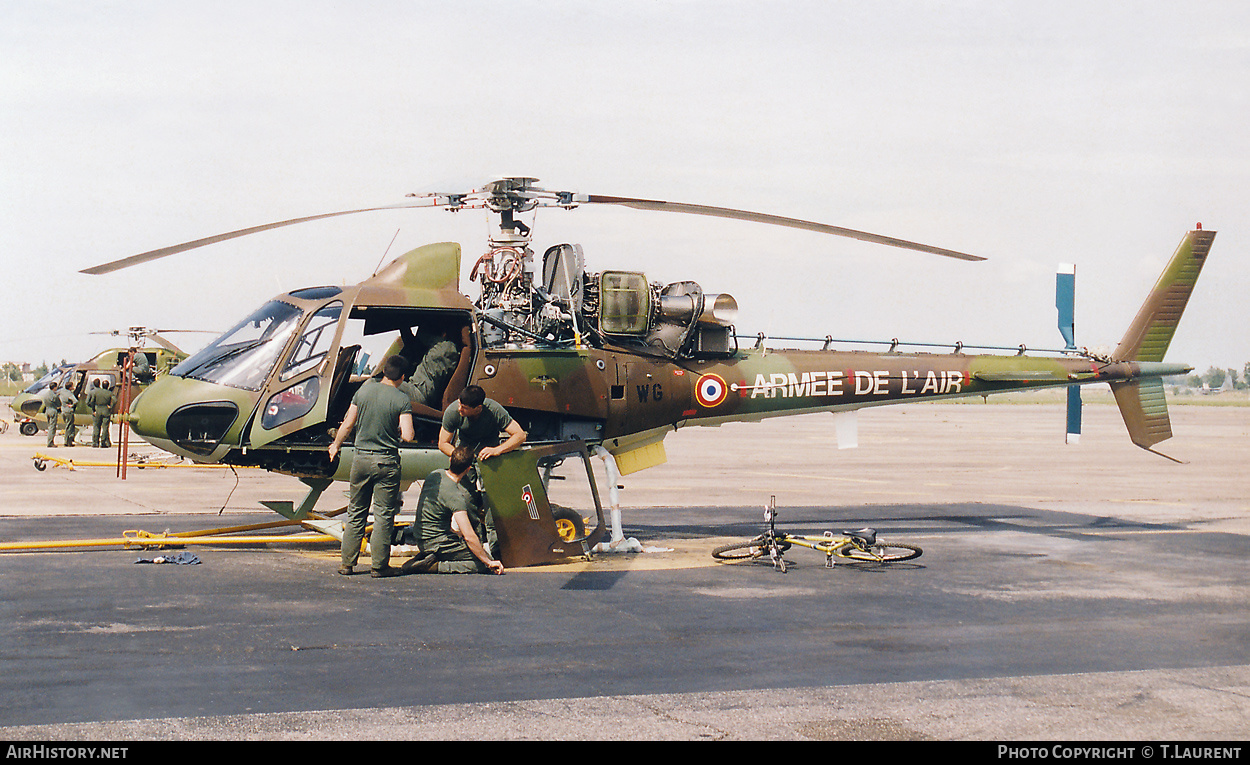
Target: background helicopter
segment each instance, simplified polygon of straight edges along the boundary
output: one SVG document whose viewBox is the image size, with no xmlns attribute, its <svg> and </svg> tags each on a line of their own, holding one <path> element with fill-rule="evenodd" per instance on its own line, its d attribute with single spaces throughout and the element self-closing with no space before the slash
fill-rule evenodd
<svg viewBox="0 0 1250 765">
<path fill-rule="evenodd" d="M 10 403 L 21 433 L 30 436 L 47 429 L 47 416 L 41 412 L 42 403 L 36 395 L 55 380 L 62 388 L 68 385 L 79 399 L 75 412 L 75 422 L 79 429 L 79 440 L 89 439 L 92 414 L 83 398 L 97 380 L 108 383 L 110 389 L 120 393 L 118 386 L 123 376 L 123 366 L 132 349 L 143 356 L 151 373 L 132 379 L 129 397 L 131 401 L 154 380 L 156 375 L 164 373 L 187 357 L 186 353 L 161 335 L 185 330 L 159 330 L 140 327 L 133 327 L 126 331 L 95 332 L 91 333 L 130 337 L 130 346 L 102 351 L 88 361 L 58 366 L 23 390 Z M 148 345 L 150 340 L 156 347 Z"/>
<path fill-rule="evenodd" d="M 1111 384 L 1134 443 L 1148 449 L 1171 435 L 1160 379 L 1191 368 L 1161 362 L 1215 233 L 1190 231 L 1116 350 L 1107 356 L 1076 348 L 1070 337 L 1064 350 L 1029 356 L 1022 345 L 1013 355 L 968 354 L 960 344 L 947 354 L 902 352 L 896 343 L 883 353 L 832 350 L 782 350 L 740 347 L 734 325 L 737 302 L 691 281 L 659 284 L 632 270 L 589 272 L 579 244 L 553 244 L 535 264 L 531 226 L 517 217 L 538 208 L 601 204 L 729 218 L 799 228 L 966 260 L 977 256 L 886 236 L 762 213 L 663 201 L 546 190 L 535 186 L 536 178 L 504 178 L 468 191 L 424 194 L 397 205 L 341 211 L 266 224 L 144 253 L 83 271 L 95 275 L 252 233 L 314 220 L 374 210 L 408 208 L 487 209 L 500 223 L 469 273 L 482 289 L 473 303 L 460 291 L 461 247 L 453 243 L 432 244 L 409 251 L 357 286 L 305 288 L 277 296 L 162 378 L 136 401 L 128 417 L 136 433 L 157 446 L 199 461 L 255 466 L 299 477 L 311 490 L 299 507 L 274 508 L 303 519 L 332 480 L 345 480 L 351 455 L 332 465 L 324 449 L 373 360 L 447 336 L 460 345 L 465 362 L 425 405 L 438 412 L 467 383 L 479 384 L 523 425 L 532 445 L 583 443 L 606 449 L 623 475 L 665 462 L 663 438 L 677 428 L 823 411 L 840 413 L 836 425 L 840 446 L 855 444 L 854 410 L 868 406 L 1099 382 Z M 551 520 L 542 482 L 529 479 L 535 469 L 549 472 L 566 453 L 553 453 L 487 491 L 496 512 Z M 438 420 L 420 417 L 419 439 L 402 453 L 403 479 L 413 482 L 446 463 L 434 444 Z M 396 335 L 401 331 L 414 333 L 406 345 Z"/>
</svg>

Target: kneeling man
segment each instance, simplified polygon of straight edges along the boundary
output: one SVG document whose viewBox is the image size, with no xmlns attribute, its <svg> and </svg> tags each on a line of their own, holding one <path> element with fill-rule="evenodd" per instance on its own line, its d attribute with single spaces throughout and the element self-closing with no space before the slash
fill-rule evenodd
<svg viewBox="0 0 1250 765">
<path fill-rule="evenodd" d="M 504 567 L 493 555 L 489 547 L 497 544 L 497 540 L 484 538 L 487 533 L 482 514 L 469 492 L 460 482 L 472 466 L 476 456 L 469 448 L 462 446 L 452 450 L 449 469 L 433 471 L 424 481 L 416 514 L 423 558 L 407 567 L 417 572 L 458 573 L 483 573 L 504 574 Z"/>
</svg>

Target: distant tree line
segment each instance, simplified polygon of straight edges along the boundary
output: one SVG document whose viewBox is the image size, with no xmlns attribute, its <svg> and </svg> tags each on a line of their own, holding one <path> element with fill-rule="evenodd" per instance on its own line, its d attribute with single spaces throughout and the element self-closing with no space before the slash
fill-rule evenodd
<svg viewBox="0 0 1250 765">
<path fill-rule="evenodd" d="M 1204 384 L 1210 389 L 1217 389 L 1224 386 L 1226 379 L 1231 378 L 1233 389 L 1244 390 L 1250 386 L 1250 362 L 1247 362 L 1242 369 L 1240 377 L 1236 369 L 1226 369 L 1211 367 L 1203 374 L 1192 374 L 1185 380 L 1190 387 L 1201 388 Z"/>
<path fill-rule="evenodd" d="M 5 362 L 0 367 L 0 382 L 13 383 L 19 383 L 23 381 L 23 377 L 21 367 L 17 364 L 10 362 Z M 38 366 L 33 368 L 31 371 L 35 379 L 41 378 L 49 372 L 51 368 L 45 360 Z M 63 359 L 60 363 L 64 364 L 66 363 Z"/>
</svg>

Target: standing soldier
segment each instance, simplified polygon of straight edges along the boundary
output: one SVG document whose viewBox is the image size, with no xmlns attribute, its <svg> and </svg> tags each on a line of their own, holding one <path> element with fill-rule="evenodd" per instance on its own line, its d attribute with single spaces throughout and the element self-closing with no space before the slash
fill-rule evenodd
<svg viewBox="0 0 1250 765">
<path fill-rule="evenodd" d="M 74 446 L 74 440 L 77 430 L 75 420 L 75 408 L 78 402 L 76 396 L 70 386 L 66 385 L 59 391 L 59 401 L 61 417 L 65 420 L 65 446 L 70 447 Z"/>
<path fill-rule="evenodd" d="M 87 403 L 93 410 L 92 446 L 96 448 L 110 448 L 109 424 L 113 400 L 113 396 L 107 381 L 98 379 L 93 382 L 93 386 L 86 399 Z"/>
<path fill-rule="evenodd" d="M 368 381 L 357 391 L 328 451 L 331 462 L 337 459 L 339 448 L 355 428 L 355 451 L 350 474 L 350 501 L 342 539 L 340 575 L 351 575 L 360 553 L 360 548 L 372 500 L 374 521 L 370 542 L 371 577 L 393 576 L 402 572 L 389 566 L 390 549 L 395 517 L 399 510 L 400 494 L 400 476 L 399 441 L 413 441 L 414 435 L 410 398 L 398 388 L 408 364 L 401 356 L 389 356 L 383 364 L 383 379 L 379 382 Z"/>
<path fill-rule="evenodd" d="M 57 381 L 53 381 L 39 393 L 39 398 L 42 403 L 44 412 L 48 420 L 47 437 L 47 447 L 52 449 L 56 446 L 55 441 L 60 403 Z"/>
</svg>

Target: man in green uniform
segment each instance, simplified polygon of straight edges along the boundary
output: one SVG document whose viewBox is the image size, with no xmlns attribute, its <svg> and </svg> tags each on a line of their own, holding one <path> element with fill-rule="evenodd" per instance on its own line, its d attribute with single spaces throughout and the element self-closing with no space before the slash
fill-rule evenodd
<svg viewBox="0 0 1250 765">
<path fill-rule="evenodd" d="M 502 406 L 485 396 L 484 390 L 479 386 L 467 386 L 460 395 L 458 402 L 452 403 L 444 412 L 438 442 L 439 450 L 450 456 L 456 445 L 468 447 L 479 461 L 506 453 L 518 447 L 525 441 L 527 434 Z M 501 443 L 500 431 L 506 432 L 509 438 Z"/>
<path fill-rule="evenodd" d="M 431 472 L 423 483 L 417 513 L 417 522 L 423 558 L 405 565 L 410 570 L 422 573 L 483 573 L 504 574 L 504 566 L 495 558 L 497 541 L 487 528 L 474 500 L 461 482 L 474 463 L 474 453 L 466 447 L 456 447 L 451 455 L 449 469 Z"/>
<path fill-rule="evenodd" d="M 453 402 L 444 412 L 438 439 L 438 448 L 449 457 L 457 447 L 466 447 L 477 460 L 483 460 L 506 453 L 518 447 L 525 441 L 527 434 L 501 405 L 486 396 L 481 386 L 471 385 L 462 391 L 457 402 Z M 476 466 L 471 466 L 460 479 L 461 485 L 468 491 L 476 506 L 484 509 L 486 530 L 493 536 L 495 532 L 494 515 L 486 506 L 479 488 Z M 501 442 L 500 431 L 506 432 L 508 437 Z"/>
<path fill-rule="evenodd" d="M 70 447 L 74 446 L 74 440 L 77 430 L 75 420 L 75 409 L 77 405 L 77 398 L 70 386 L 66 384 L 59 392 L 59 402 L 61 418 L 65 421 L 65 446 Z"/>
<path fill-rule="evenodd" d="M 114 398 L 107 381 L 96 379 L 86 398 L 87 404 L 92 409 L 93 415 L 92 446 L 96 448 L 107 448 L 111 447 L 109 429 L 110 419 Z"/>
<path fill-rule="evenodd" d="M 442 416 L 444 404 L 444 393 L 457 370 L 466 370 L 470 357 L 470 330 L 467 325 L 460 329 L 461 341 L 460 348 L 451 338 L 449 328 L 438 332 L 421 330 L 417 335 L 401 330 L 404 348 L 401 352 L 415 368 L 409 380 L 412 388 L 409 392 L 412 399 L 414 414 L 437 418 Z M 417 361 L 414 357 L 419 353 L 421 348 L 426 348 Z"/>
<path fill-rule="evenodd" d="M 143 383 L 150 383 L 154 381 L 154 376 L 151 371 L 150 361 L 145 353 L 136 350 L 133 355 L 133 362 L 132 373 L 136 381 Z"/>
<path fill-rule="evenodd" d="M 60 404 L 58 386 L 58 381 L 53 381 L 38 394 L 43 406 L 43 411 L 47 418 L 48 423 L 47 430 L 47 447 L 52 449 L 56 446 L 55 442 Z"/>
<path fill-rule="evenodd" d="M 342 542 L 340 575 L 352 575 L 357 560 L 372 501 L 374 521 L 370 539 L 371 577 L 396 576 L 400 571 L 389 566 L 390 548 L 395 517 L 399 509 L 400 479 L 399 441 L 413 441 L 413 425 L 409 397 L 397 388 L 408 365 L 401 357 L 391 356 L 383 363 L 383 377 L 380 382 L 368 381 L 357 391 L 329 450 L 330 460 L 334 461 L 348 435 L 355 429 L 355 451 L 350 474 L 350 499 Z"/>
</svg>

